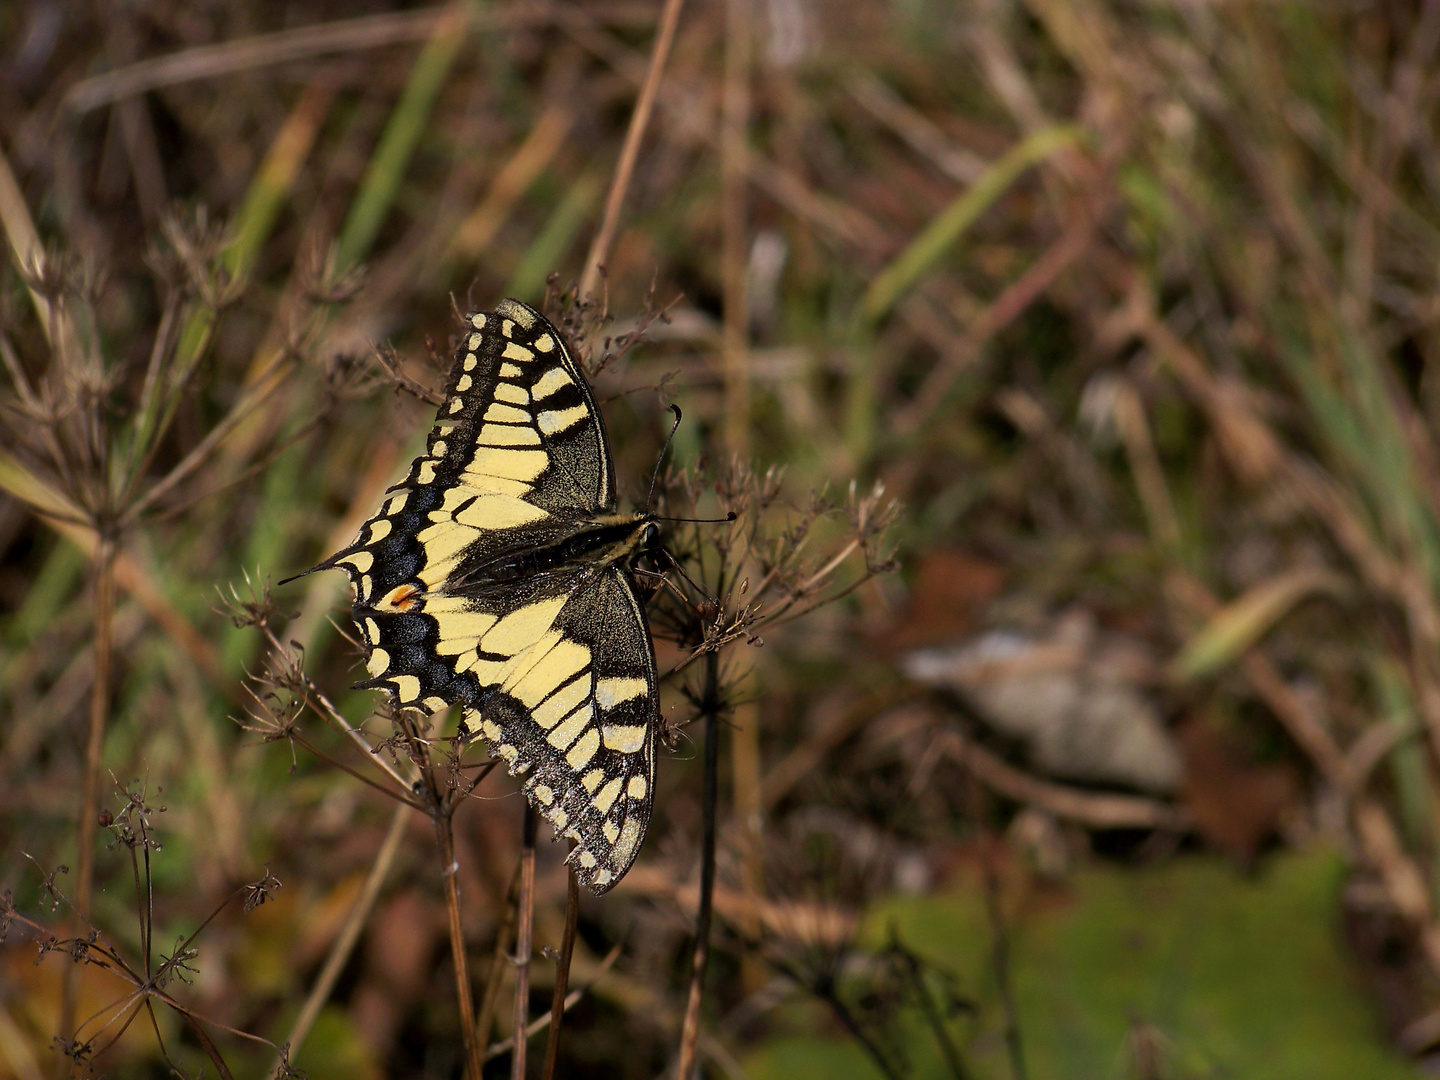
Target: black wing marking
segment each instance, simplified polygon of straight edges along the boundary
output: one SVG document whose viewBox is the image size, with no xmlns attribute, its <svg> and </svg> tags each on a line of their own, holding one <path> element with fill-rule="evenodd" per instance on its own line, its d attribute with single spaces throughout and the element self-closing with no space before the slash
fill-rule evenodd
<svg viewBox="0 0 1440 1080">
<path fill-rule="evenodd" d="M 314 568 L 338 567 L 348 572 L 354 593 L 354 617 L 364 632 L 368 620 L 386 628 L 369 637 L 371 684 L 394 690 L 402 704 L 436 709 L 460 699 L 458 688 L 446 693 L 445 661 L 424 647 L 434 628 L 402 616 L 433 610 L 436 615 L 470 611 L 446 594 L 451 575 L 461 565 L 500 551 L 530 548 L 571 530 L 575 523 L 614 509 L 614 475 L 602 420 L 590 391 L 558 332 L 542 315 L 516 300 L 504 300 L 493 313 L 471 314 L 425 454 L 415 460 L 405 480 L 391 489 L 379 513 L 363 524 L 355 541 Z"/>
<path fill-rule="evenodd" d="M 581 882 L 598 893 L 608 890 L 633 864 L 649 823 L 653 793 L 658 706 L 653 650 L 643 610 L 625 570 L 613 566 L 573 569 L 564 595 L 535 601 L 530 606 L 539 613 L 547 604 L 557 607 L 553 620 L 532 643 L 516 651 L 512 660 L 486 674 L 494 680 L 475 708 L 466 708 L 462 723 L 485 738 L 493 755 L 504 759 L 512 775 L 525 775 L 524 791 L 532 804 L 551 824 L 556 834 L 578 841 L 568 859 Z M 492 646 L 504 652 L 518 643 L 499 636 Z M 529 621 L 526 634 L 546 621 L 544 616 Z"/>
</svg>

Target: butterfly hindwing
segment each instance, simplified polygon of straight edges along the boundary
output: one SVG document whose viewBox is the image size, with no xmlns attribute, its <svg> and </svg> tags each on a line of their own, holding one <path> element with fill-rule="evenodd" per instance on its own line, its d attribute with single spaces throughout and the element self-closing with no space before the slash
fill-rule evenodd
<svg viewBox="0 0 1440 1080">
<path fill-rule="evenodd" d="M 614 477 L 604 426 L 590 389 L 557 331 L 541 314 L 515 300 L 505 300 L 491 313 L 471 314 L 426 449 L 349 546 L 316 567 L 345 569 L 354 590 L 354 618 L 368 649 L 369 686 L 388 689 L 400 705 L 435 712 L 459 704 L 465 730 L 480 734 L 514 774 L 526 774 L 526 796 L 560 833 L 579 841 L 571 859 L 582 882 L 603 892 L 629 868 L 648 824 L 658 717 L 653 654 L 645 617 L 629 576 L 623 542 L 601 557 L 583 539 L 629 529 L 615 513 Z M 562 546 L 579 535 L 579 547 Z"/>
<path fill-rule="evenodd" d="M 642 609 L 625 570 L 613 567 L 571 569 L 552 585 L 564 591 L 537 599 L 520 608 L 512 639 L 492 630 L 493 648 L 515 655 L 486 669 L 487 684 L 477 708 L 466 708 L 462 724 L 482 735 L 514 774 L 524 775 L 526 795 L 557 832 L 578 842 L 569 860 L 583 884 L 603 893 L 630 868 L 648 825 L 654 774 L 654 743 L 657 723 L 654 656 Z"/>
</svg>

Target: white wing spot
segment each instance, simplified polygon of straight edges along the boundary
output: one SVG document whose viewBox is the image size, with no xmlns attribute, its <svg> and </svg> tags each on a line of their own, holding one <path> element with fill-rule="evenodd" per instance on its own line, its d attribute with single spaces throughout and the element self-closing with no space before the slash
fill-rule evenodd
<svg viewBox="0 0 1440 1080">
<path fill-rule="evenodd" d="M 366 637 L 369 642 L 376 643 L 380 640 L 380 633 L 378 625 L 373 618 L 366 618 L 365 623 Z"/>
<path fill-rule="evenodd" d="M 458 392 L 464 392 L 469 390 L 472 384 L 472 377 L 468 374 L 462 374 L 456 385 L 455 390 Z"/>
<path fill-rule="evenodd" d="M 620 726 L 604 725 L 602 729 L 604 745 L 609 749 L 626 753 L 634 753 L 640 750 L 645 744 L 646 725 Z"/>
<path fill-rule="evenodd" d="M 468 350 L 475 351 L 479 349 L 482 342 L 482 335 L 478 334 L 471 334 L 467 343 Z"/>
<path fill-rule="evenodd" d="M 613 821 L 607 820 L 602 824 L 602 831 L 606 839 L 613 845 L 620 835 L 620 831 Z"/>
<path fill-rule="evenodd" d="M 630 677 L 613 677 L 596 680 L 596 701 L 602 709 L 609 710 L 621 703 L 638 697 L 648 692 L 649 685 L 646 679 Z"/>
<path fill-rule="evenodd" d="M 600 740 L 599 733 L 591 726 L 584 733 L 566 755 L 566 761 L 573 769 L 578 770 L 588 764 L 600 747 Z"/>
<path fill-rule="evenodd" d="M 510 317 L 522 327 L 530 330 L 535 324 L 535 317 L 529 309 L 517 301 L 507 298 L 495 306 L 497 313 Z"/>
<path fill-rule="evenodd" d="M 555 808 L 549 816 L 553 828 L 558 833 L 564 831 L 568 822 L 568 813 L 562 808 Z"/>
<path fill-rule="evenodd" d="M 547 333 L 538 338 L 535 343 L 536 349 L 543 353 L 548 353 L 554 348 L 554 340 L 552 336 Z"/>
<path fill-rule="evenodd" d="M 503 363 L 500 368 L 499 373 L 499 378 L 514 378 L 518 377 L 522 374 L 522 370 L 516 365 L 509 363 Z"/>
<path fill-rule="evenodd" d="M 553 434 L 567 429 L 576 425 L 588 416 L 588 409 L 583 403 L 564 410 L 541 412 L 538 417 L 538 425 L 541 431 L 547 434 Z"/>
<path fill-rule="evenodd" d="M 483 330 L 487 321 L 487 316 L 482 313 L 478 313 L 471 316 L 471 325 L 477 330 Z"/>
<path fill-rule="evenodd" d="M 547 730 L 568 714 L 589 695 L 589 679 L 582 677 L 573 680 L 553 693 L 542 703 L 532 710 L 531 716 L 535 723 L 543 729 Z"/>
<path fill-rule="evenodd" d="M 382 648 L 373 648 L 370 653 L 366 662 L 367 669 L 373 678 L 377 678 L 388 669 L 390 661 L 389 654 Z"/>
<path fill-rule="evenodd" d="M 451 402 L 448 411 L 452 415 L 460 411 L 464 408 L 464 400 L 456 396 Z"/>
<path fill-rule="evenodd" d="M 548 734 L 547 740 L 551 745 L 562 751 L 570 747 L 589 725 L 591 718 L 590 710 L 582 707 L 573 712 L 568 718 Z"/>
<path fill-rule="evenodd" d="M 383 517 L 374 521 L 370 525 L 368 543 L 375 543 L 383 539 L 389 535 L 392 529 L 391 522 Z"/>
<path fill-rule="evenodd" d="M 582 868 L 587 869 L 592 869 L 597 865 L 597 861 L 594 855 L 586 849 L 580 849 L 578 860 Z"/>
<path fill-rule="evenodd" d="M 547 371 L 535 384 L 531 390 L 532 398 L 537 400 L 550 396 L 566 386 L 573 385 L 573 380 L 562 367 L 554 367 Z"/>
<path fill-rule="evenodd" d="M 604 775 L 602 769 L 596 768 L 589 771 L 581 780 L 582 785 L 588 793 L 594 793 L 597 789 Z"/>
<path fill-rule="evenodd" d="M 574 641 L 562 640 L 552 647 L 547 654 L 508 688 L 510 693 L 532 709 L 554 692 L 556 688 L 566 683 L 590 661 L 590 650 Z"/>
<path fill-rule="evenodd" d="M 433 483 L 435 479 L 435 474 L 436 462 L 430 459 L 426 459 L 421 462 L 417 477 L 418 484 L 427 485 Z"/>
<path fill-rule="evenodd" d="M 601 815 L 608 813 L 620 794 L 623 783 L 622 777 L 616 777 L 608 781 L 591 802 Z"/>
<path fill-rule="evenodd" d="M 646 779 L 641 776 L 634 776 L 630 780 L 627 786 L 627 793 L 629 797 L 635 800 L 644 800 L 648 787 Z"/>
<path fill-rule="evenodd" d="M 503 358 L 510 359 L 522 362 L 529 362 L 534 360 L 534 353 L 530 350 L 514 342 L 510 342 L 506 346 L 504 350 L 501 354 Z"/>
<path fill-rule="evenodd" d="M 448 704 L 443 698 L 433 695 L 425 698 L 422 703 L 431 713 L 438 712 L 448 707 Z"/>
<path fill-rule="evenodd" d="M 471 371 L 477 366 L 478 360 L 476 354 L 472 352 L 466 355 L 463 365 L 463 370 L 467 372 Z"/>
<path fill-rule="evenodd" d="M 421 686 L 420 680 L 412 675 L 397 675 L 393 680 L 399 700 L 403 704 L 410 704 L 419 699 Z"/>
<path fill-rule="evenodd" d="M 510 319 L 504 319 L 502 322 L 502 333 L 505 338 L 511 338 L 514 324 Z"/>
<path fill-rule="evenodd" d="M 623 827 L 619 841 L 615 843 L 612 852 L 611 857 L 613 865 L 626 866 L 631 862 L 642 839 L 644 826 L 642 820 L 632 814 L 627 819 Z"/>
<path fill-rule="evenodd" d="M 536 797 L 541 803 L 547 806 L 551 805 L 554 800 L 554 794 L 552 790 L 548 785 L 540 784 L 533 789 Z"/>
<path fill-rule="evenodd" d="M 393 496 L 385 506 L 384 513 L 388 515 L 394 515 L 404 508 L 408 499 L 408 491 L 402 490 Z"/>
</svg>

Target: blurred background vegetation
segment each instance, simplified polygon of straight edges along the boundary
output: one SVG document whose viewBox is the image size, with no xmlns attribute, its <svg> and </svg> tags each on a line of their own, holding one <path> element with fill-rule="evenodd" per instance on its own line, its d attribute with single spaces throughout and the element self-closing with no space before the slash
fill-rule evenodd
<svg viewBox="0 0 1440 1080">
<path fill-rule="evenodd" d="M 246 717 L 271 644 L 217 613 L 218 592 L 291 575 L 348 541 L 421 444 L 430 411 L 377 374 L 377 346 L 420 384 L 438 385 L 460 310 L 584 283 L 609 305 L 596 347 L 666 310 L 599 383 L 626 499 L 641 502 L 672 400 L 685 408 L 676 460 L 692 468 L 737 455 L 784 467 L 782 507 L 879 481 L 898 503 L 899 571 L 727 655 L 732 707 L 723 737 L 714 943 L 697 1048 L 706 1077 L 1407 1077 L 1440 1069 L 1440 441 L 1439 2 L 1203 0 L 694 0 L 681 6 L 649 121 L 633 125 L 637 95 L 663 39 L 659 0 L 448 4 L 14 0 L 0 6 L 0 355 L 0 890 L 0 1076 L 200 1074 L 270 1075 L 280 1041 L 310 1077 L 458 1076 L 464 1060 L 433 828 L 318 755 L 262 741 Z M 557 1075 L 672 1076 L 687 998 L 702 828 L 699 744 L 680 695 L 666 691 L 676 745 L 660 759 L 655 819 L 636 868 L 613 894 L 583 899 Z M 508 1074 L 520 799 L 498 774 L 455 816 L 457 873 L 488 1076 Z M 319 575 L 279 592 L 280 641 L 300 643 L 311 678 L 357 726 L 378 704 L 358 691 L 341 575 Z M 536 875 L 532 1016 L 547 1009 L 566 904 L 560 848 L 541 844 Z M 629 131 L 640 135 L 632 174 L 614 182 Z M 345 737 L 317 728 L 315 748 L 341 756 Z M 134 979 L 101 968 L 99 949 L 126 959 Z M 618 212 L 612 241 L 596 246 L 608 199 Z"/>
</svg>

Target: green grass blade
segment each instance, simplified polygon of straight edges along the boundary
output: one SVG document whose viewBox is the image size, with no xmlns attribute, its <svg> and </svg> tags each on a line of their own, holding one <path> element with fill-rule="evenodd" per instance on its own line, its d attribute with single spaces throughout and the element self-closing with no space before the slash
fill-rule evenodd
<svg viewBox="0 0 1440 1080">
<path fill-rule="evenodd" d="M 506 287 L 506 295 L 524 299 L 538 298 L 549 273 L 558 266 L 597 203 L 602 189 L 602 177 L 593 171 L 582 176 L 570 187 L 535 239 L 514 268 Z"/>
<path fill-rule="evenodd" d="M 469 5 L 463 1 L 455 3 L 437 24 L 415 64 L 403 94 L 393 110 L 370 161 L 340 233 L 335 250 L 336 271 L 343 274 L 364 260 L 390 209 L 420 136 L 429 120 L 439 92 L 463 43 L 469 16 Z"/>
<path fill-rule="evenodd" d="M 1039 130 L 1017 143 L 930 223 L 871 283 L 860 305 L 860 319 L 873 324 L 885 316 L 894 305 L 953 245 L 980 216 L 1028 169 L 1064 147 L 1075 145 L 1085 136 L 1084 129 L 1073 125 L 1056 125 Z"/>
<path fill-rule="evenodd" d="M 1304 568 L 1272 578 L 1256 586 L 1218 611 L 1185 646 L 1173 664 L 1173 672 L 1182 681 L 1195 679 L 1216 671 L 1234 661 L 1247 650 L 1298 602 L 1310 593 L 1320 591 L 1337 593 L 1345 586 L 1342 580 L 1323 570 Z"/>
</svg>

